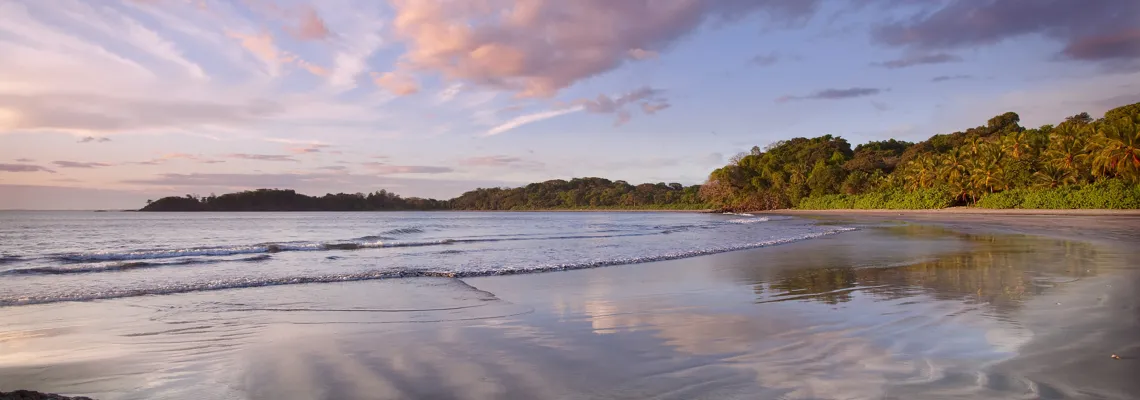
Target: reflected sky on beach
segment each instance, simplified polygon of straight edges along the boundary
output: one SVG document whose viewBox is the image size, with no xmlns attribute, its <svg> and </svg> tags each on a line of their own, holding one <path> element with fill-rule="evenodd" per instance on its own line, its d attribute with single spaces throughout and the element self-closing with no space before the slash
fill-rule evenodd
<svg viewBox="0 0 1140 400">
<path fill-rule="evenodd" d="M 1127 378 L 1129 361 L 1103 366 L 1095 385 L 1049 373 L 1042 364 L 1066 365 L 1074 352 L 1100 345 L 1137 348 L 1137 338 L 1118 335 L 1136 327 L 1136 319 L 1127 318 L 1139 280 L 1126 249 L 1020 235 L 966 235 L 920 225 L 865 229 L 808 242 L 659 263 L 556 273 L 464 279 L 429 278 L 273 287 L 0 309 L 7 323 L 0 334 L 0 388 L 20 383 L 35 389 L 94 396 L 98 398 L 567 398 L 571 399 L 702 398 L 1123 398 L 1138 385 Z M 1068 345 L 1058 345 L 1056 332 L 1065 332 Z M 1028 356 L 1035 365 L 1019 365 Z"/>
</svg>

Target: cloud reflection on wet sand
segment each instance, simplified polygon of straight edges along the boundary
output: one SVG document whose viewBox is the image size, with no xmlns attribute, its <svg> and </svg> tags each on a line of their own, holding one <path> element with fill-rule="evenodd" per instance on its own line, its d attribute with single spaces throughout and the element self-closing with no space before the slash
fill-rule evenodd
<svg viewBox="0 0 1140 400">
<path fill-rule="evenodd" d="M 20 323 L 0 332 L 0 345 L 21 351 L 0 356 L 0 386 L 35 381 L 39 388 L 114 398 L 181 397 L 194 392 L 233 398 L 677 398 L 951 398 L 1070 397 L 1091 393 L 1107 398 L 1122 398 L 1135 383 L 1122 378 L 1097 380 L 1094 388 L 1045 369 L 1040 364 L 1059 364 L 1097 340 L 1105 346 L 1135 346 L 1137 339 L 1120 335 L 1136 322 L 1120 316 L 1135 299 L 1104 287 L 1136 275 L 1121 250 L 1074 242 L 1009 235 L 967 235 L 914 226 L 869 229 L 810 242 L 668 262 L 557 273 L 455 280 L 445 278 L 276 287 L 76 304 L 37 306 L 37 314 L 69 309 L 66 319 L 78 330 L 36 335 L 43 327 Z M 51 354 L 52 346 L 72 348 L 79 363 Z M 1019 361 L 1027 354 L 1037 361 L 1031 366 Z M 131 374 L 109 372 L 123 364 Z"/>
</svg>

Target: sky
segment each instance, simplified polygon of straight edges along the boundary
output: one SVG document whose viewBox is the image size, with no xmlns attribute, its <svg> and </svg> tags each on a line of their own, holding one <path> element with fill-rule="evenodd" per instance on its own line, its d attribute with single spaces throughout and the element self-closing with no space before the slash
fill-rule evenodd
<svg viewBox="0 0 1140 400">
<path fill-rule="evenodd" d="M 1140 101 L 1140 2 L 1131 0 L 343 0 L 0 0 L 0 209 L 97 209 L 142 207 L 146 200 L 171 195 L 223 193 L 256 188 L 290 188 L 306 194 L 387 190 L 406 196 L 449 198 L 478 187 L 515 186 L 542 180 L 594 176 L 632 182 L 698 184 L 736 153 L 789 138 L 835 134 L 855 143 L 893 138 L 915 141 L 976 126 L 1008 110 L 1019 113 L 1023 126 L 1036 127 L 1085 111 L 1097 117 L 1110 108 Z"/>
</svg>

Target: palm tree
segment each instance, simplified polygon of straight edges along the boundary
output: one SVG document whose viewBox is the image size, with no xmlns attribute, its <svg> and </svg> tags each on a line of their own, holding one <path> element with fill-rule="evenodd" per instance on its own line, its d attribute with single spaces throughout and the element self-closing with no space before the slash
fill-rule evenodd
<svg viewBox="0 0 1140 400">
<path fill-rule="evenodd" d="M 939 175 L 944 179 L 950 181 L 958 180 L 968 173 L 965 159 L 967 158 L 960 147 L 955 147 L 942 156 L 939 161 Z"/>
<path fill-rule="evenodd" d="M 908 162 L 907 167 L 907 176 L 908 186 L 913 190 L 924 188 L 932 187 L 937 176 L 937 168 L 934 158 L 928 154 L 924 154 Z"/>
<path fill-rule="evenodd" d="M 1103 177 L 1117 176 L 1133 182 L 1140 181 L 1140 124 L 1127 117 L 1111 119 L 1098 122 L 1096 130 L 1097 136 L 1092 143 L 1091 149 L 1093 150 L 1092 159 L 1093 171 L 1095 175 Z"/>
<path fill-rule="evenodd" d="M 1017 131 L 1006 134 L 1002 139 L 1002 145 L 1003 149 L 1011 154 L 1015 160 L 1020 160 L 1024 151 L 1028 146 L 1030 138 L 1028 136 L 1024 131 Z"/>
<path fill-rule="evenodd" d="M 1067 185 L 1073 185 L 1077 183 L 1077 178 L 1071 171 L 1060 167 L 1054 164 L 1045 164 L 1034 172 L 1033 177 L 1035 186 L 1041 188 L 1054 188 Z"/>
<path fill-rule="evenodd" d="M 975 188 L 980 192 L 986 192 L 993 193 L 995 189 L 1002 188 L 1004 189 L 1006 185 L 1005 174 L 1003 163 L 1004 154 L 1001 149 L 993 146 L 978 147 L 981 152 L 978 157 L 974 157 L 971 167 L 970 176 Z"/>
<path fill-rule="evenodd" d="M 946 183 L 949 189 L 954 193 L 956 198 L 964 200 L 971 196 L 969 173 L 967 162 L 968 157 L 960 147 L 955 147 L 941 157 L 938 164 L 938 174 L 941 180 Z"/>
<path fill-rule="evenodd" d="M 1051 133 L 1049 143 L 1044 155 L 1046 162 L 1070 173 L 1079 180 L 1083 177 L 1085 169 L 1084 165 L 1087 158 L 1088 142 L 1086 134 L 1083 130 L 1089 129 L 1085 126 L 1073 126 L 1069 124 L 1062 124 Z"/>
<path fill-rule="evenodd" d="M 986 142 L 979 137 L 971 137 L 964 142 L 968 147 L 972 155 L 976 155 L 979 153 L 980 149 Z"/>
</svg>

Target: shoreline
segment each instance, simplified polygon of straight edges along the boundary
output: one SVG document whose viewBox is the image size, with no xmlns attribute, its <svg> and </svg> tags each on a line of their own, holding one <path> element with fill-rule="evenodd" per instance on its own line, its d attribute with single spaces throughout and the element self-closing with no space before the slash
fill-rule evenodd
<svg viewBox="0 0 1140 400">
<path fill-rule="evenodd" d="M 10 382 L 45 392 L 84 395 L 103 400 L 155 398 L 524 398 L 623 397 L 689 398 L 776 397 L 790 393 L 799 398 L 923 398 L 951 388 L 979 398 L 1001 399 L 1037 389 L 1067 395 L 1091 393 L 1107 399 L 1125 399 L 1140 388 L 1128 375 L 1136 353 L 1135 324 L 1126 314 L 1136 306 L 1137 270 L 1125 267 L 1140 220 L 1125 218 L 1123 250 L 1004 235 L 998 227 L 1021 229 L 1035 236 L 1050 237 L 1052 218 L 934 215 L 931 220 L 902 218 L 876 213 L 829 213 L 820 222 L 892 222 L 911 219 L 916 226 L 880 225 L 811 240 L 689 258 L 549 273 L 448 278 L 434 277 L 263 287 L 98 301 L 43 304 L 31 309 L 0 308 L 10 342 L 24 350 L 7 359 L 0 355 L 0 387 Z M 1094 228 L 1114 218 L 1079 217 L 1066 227 L 1087 230 L 1076 241 L 1104 234 Z M 940 371 L 947 377 L 923 384 L 930 371 Z M 949 232 L 997 233 L 993 239 Z M 801 211 L 797 217 L 822 216 Z"/>
<path fill-rule="evenodd" d="M 940 209 L 906 210 L 874 209 L 841 209 L 819 210 L 785 209 L 748 212 L 754 214 L 786 215 L 799 216 L 811 215 L 820 216 L 835 216 L 854 215 L 877 216 L 894 216 L 903 215 L 910 216 L 933 215 L 995 215 L 1024 216 L 1041 215 L 1064 216 L 1140 216 L 1140 210 L 1124 209 L 991 209 L 968 207 L 952 207 Z"/>
</svg>

